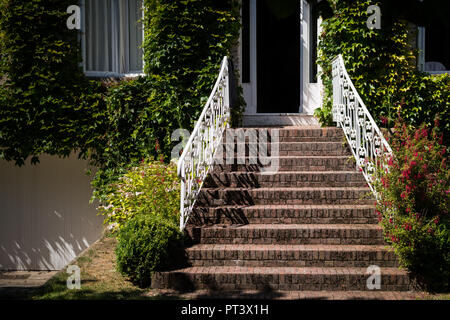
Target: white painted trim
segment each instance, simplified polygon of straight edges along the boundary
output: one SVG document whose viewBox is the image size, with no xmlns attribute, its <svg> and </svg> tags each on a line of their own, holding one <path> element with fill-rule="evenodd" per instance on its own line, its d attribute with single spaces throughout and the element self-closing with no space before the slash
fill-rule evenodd
<svg viewBox="0 0 450 320">
<path fill-rule="evenodd" d="M 300 74 L 300 86 L 299 91 L 300 99 L 300 103 L 298 111 L 300 113 L 304 112 L 303 111 L 303 82 L 305 78 L 304 57 L 305 36 L 303 33 L 305 29 L 303 25 L 305 21 L 304 17 L 305 9 L 306 8 L 308 8 L 308 4 L 304 0 L 300 0 L 300 22 L 299 24 L 300 28 L 299 32 L 300 36 L 300 70 L 298 70 Z"/>
<path fill-rule="evenodd" d="M 252 115 L 257 113 L 257 11 L 256 0 L 250 0 L 250 83 L 242 83 L 244 93 L 244 97 L 246 101 L 247 105 L 245 110 L 245 114 Z M 241 63 L 242 65 L 242 46 L 240 46 Z"/>
<path fill-rule="evenodd" d="M 86 77 L 106 78 L 121 78 L 125 77 L 130 78 L 135 78 L 141 76 L 146 76 L 145 73 L 140 72 L 122 73 L 111 72 L 93 71 L 86 71 L 84 72 Z"/>
<path fill-rule="evenodd" d="M 425 70 L 425 72 L 433 75 L 444 74 L 450 74 L 450 70 L 436 71 L 429 71 Z"/>
<path fill-rule="evenodd" d="M 418 35 L 417 44 L 419 52 L 418 57 L 418 66 L 417 66 L 419 71 L 424 71 L 425 69 L 425 27 L 418 27 Z"/>
</svg>

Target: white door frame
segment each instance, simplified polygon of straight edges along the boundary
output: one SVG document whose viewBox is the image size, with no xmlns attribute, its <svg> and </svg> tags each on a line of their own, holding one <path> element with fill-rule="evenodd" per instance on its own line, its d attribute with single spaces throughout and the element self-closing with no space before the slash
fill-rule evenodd
<svg viewBox="0 0 450 320">
<path fill-rule="evenodd" d="M 302 114 L 303 110 L 303 94 L 305 87 L 303 84 L 304 79 L 308 79 L 309 71 L 309 63 L 308 59 L 304 59 L 304 52 L 308 47 L 308 36 L 307 32 L 309 29 L 307 25 L 309 18 L 309 6 L 308 2 L 304 0 L 300 0 L 300 39 L 301 43 L 300 48 L 300 85 L 299 89 L 300 95 L 300 104 L 298 113 L 258 113 L 257 110 L 257 11 L 256 0 L 250 0 L 250 83 L 242 83 L 242 76 L 241 79 L 244 97 L 247 105 L 244 115 L 295 115 Z M 242 70 L 242 45 L 239 51 L 240 70 Z M 305 15 L 307 16 L 305 20 Z"/>
</svg>

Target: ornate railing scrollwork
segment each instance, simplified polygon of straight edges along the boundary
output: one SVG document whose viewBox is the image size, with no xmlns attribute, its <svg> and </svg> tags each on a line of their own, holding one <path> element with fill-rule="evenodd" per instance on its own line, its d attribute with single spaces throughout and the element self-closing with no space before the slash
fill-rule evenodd
<svg viewBox="0 0 450 320">
<path fill-rule="evenodd" d="M 229 65 L 228 58 L 224 57 L 218 78 L 210 96 L 199 118 L 178 162 L 178 174 L 181 179 L 180 223 L 180 230 L 184 229 L 195 204 L 197 198 L 206 177 L 213 164 L 214 155 L 218 147 L 221 145 L 224 131 L 230 124 L 230 95 L 229 72 Z"/>
<path fill-rule="evenodd" d="M 385 169 L 382 158 L 387 155 L 393 155 L 392 150 L 382 133 L 369 112 L 354 86 L 346 70 L 342 56 L 339 55 L 332 60 L 333 106 L 332 111 L 333 121 L 337 123 L 337 126 L 342 128 L 356 162 L 358 168 L 362 171 L 367 182 L 373 193 L 376 194 L 373 183 L 378 177 L 378 172 L 379 168 Z"/>
</svg>

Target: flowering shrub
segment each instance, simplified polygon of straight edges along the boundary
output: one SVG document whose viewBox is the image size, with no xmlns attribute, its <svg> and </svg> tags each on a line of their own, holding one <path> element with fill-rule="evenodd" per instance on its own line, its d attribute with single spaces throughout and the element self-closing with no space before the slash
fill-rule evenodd
<svg viewBox="0 0 450 320">
<path fill-rule="evenodd" d="M 105 222 L 111 230 L 116 231 L 127 221 L 139 214 L 149 214 L 159 216 L 177 225 L 179 214 L 180 192 L 179 181 L 174 163 L 166 164 L 161 161 L 142 161 L 139 166 L 132 168 L 119 179 L 119 182 L 112 184 L 110 191 L 106 197 L 105 205 L 99 207 L 99 212 L 106 216 Z"/>
<path fill-rule="evenodd" d="M 435 121 L 435 126 L 431 131 L 424 125 L 416 129 L 409 129 L 403 121 L 399 119 L 393 129 L 393 136 L 390 143 L 395 155 L 386 157 L 385 162 L 386 167 L 382 172 L 379 180 L 375 185 L 380 198 L 377 206 L 380 223 L 381 222 L 386 240 L 393 246 L 400 260 L 401 265 L 409 269 L 424 284 L 433 290 L 448 290 L 450 275 L 450 234 L 448 213 L 450 206 L 450 171 L 447 166 L 447 153 L 446 148 L 443 144 L 443 135 L 439 134 L 438 121 Z"/>
</svg>

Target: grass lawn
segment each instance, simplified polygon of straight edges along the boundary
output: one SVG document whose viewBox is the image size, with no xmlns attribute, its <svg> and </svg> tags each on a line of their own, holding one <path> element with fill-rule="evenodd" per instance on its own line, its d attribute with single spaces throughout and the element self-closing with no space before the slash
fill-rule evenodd
<svg viewBox="0 0 450 320">
<path fill-rule="evenodd" d="M 37 300 L 48 299 L 52 300 L 57 299 L 87 299 L 91 300 L 120 299 L 177 299 L 176 295 L 158 290 L 142 289 L 134 285 L 123 277 L 120 273 L 116 271 L 115 256 L 114 250 L 117 242 L 115 238 L 106 236 L 93 245 L 73 262 L 70 264 L 79 266 L 81 270 L 81 289 L 77 289 L 69 290 L 66 285 L 67 279 L 70 275 L 66 273 L 66 268 L 50 279 L 44 286 L 36 289 L 16 289 L 2 292 L 0 299 L 28 299 Z"/>
</svg>

